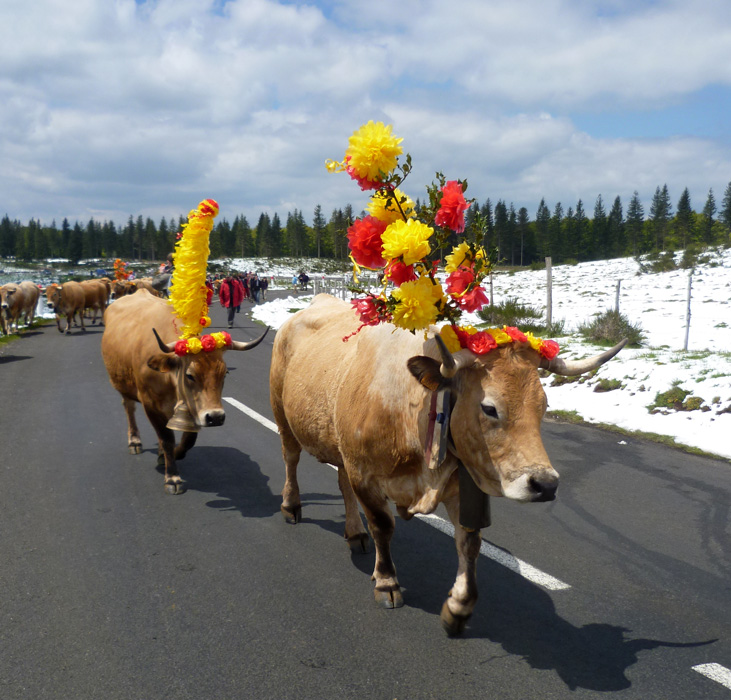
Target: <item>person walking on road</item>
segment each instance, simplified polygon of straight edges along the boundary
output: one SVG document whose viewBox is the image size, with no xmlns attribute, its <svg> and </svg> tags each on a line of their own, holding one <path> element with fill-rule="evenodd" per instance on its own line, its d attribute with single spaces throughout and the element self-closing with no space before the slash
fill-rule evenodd
<svg viewBox="0 0 731 700">
<path fill-rule="evenodd" d="M 235 315 L 236 309 L 241 303 L 243 299 L 243 286 L 230 274 L 222 281 L 219 291 L 219 297 L 221 305 L 228 310 L 227 316 L 228 328 L 232 328 Z"/>
</svg>

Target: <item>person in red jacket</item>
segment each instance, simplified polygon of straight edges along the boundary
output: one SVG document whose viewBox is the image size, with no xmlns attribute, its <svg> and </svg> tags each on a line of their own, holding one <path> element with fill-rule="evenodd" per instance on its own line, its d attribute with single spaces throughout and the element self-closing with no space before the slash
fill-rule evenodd
<svg viewBox="0 0 731 700">
<path fill-rule="evenodd" d="M 214 287 L 212 282 L 210 278 L 207 278 L 205 283 L 207 290 L 206 306 L 210 306 L 213 298 L 214 292 Z"/>
<path fill-rule="evenodd" d="M 243 286 L 239 280 L 237 280 L 229 273 L 221 284 L 219 291 L 219 297 L 221 305 L 229 311 L 227 316 L 229 329 L 233 327 L 233 322 L 237 306 L 241 305 L 243 298 Z"/>
</svg>

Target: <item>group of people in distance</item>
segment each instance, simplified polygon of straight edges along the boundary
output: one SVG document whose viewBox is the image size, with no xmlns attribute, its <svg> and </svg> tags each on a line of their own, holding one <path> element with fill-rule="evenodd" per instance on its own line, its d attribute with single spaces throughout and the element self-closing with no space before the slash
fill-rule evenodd
<svg viewBox="0 0 731 700">
<path fill-rule="evenodd" d="M 265 276 L 259 277 L 257 273 L 248 273 L 230 272 L 223 278 L 218 277 L 213 280 L 213 285 L 220 279 L 219 294 L 219 299 L 222 306 L 228 310 L 227 320 L 229 329 L 233 326 L 234 314 L 240 312 L 240 306 L 245 299 L 255 304 L 266 301 L 269 280 Z"/>
</svg>

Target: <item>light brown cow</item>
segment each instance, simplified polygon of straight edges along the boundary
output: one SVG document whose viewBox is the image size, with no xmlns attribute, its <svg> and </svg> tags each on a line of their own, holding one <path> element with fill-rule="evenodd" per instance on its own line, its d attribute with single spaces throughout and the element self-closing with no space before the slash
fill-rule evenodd
<svg viewBox="0 0 731 700">
<path fill-rule="evenodd" d="M 121 395 L 128 422 L 128 444 L 130 453 L 139 454 L 142 449 L 135 413 L 136 402 L 141 403 L 158 437 L 158 465 L 165 468 L 165 491 L 171 494 L 184 494 L 185 485 L 178 472 L 176 460 L 182 459 L 196 441 L 197 433 L 202 426 L 221 426 L 226 416 L 221 404 L 223 382 L 227 370 L 223 355 L 225 348 L 178 357 L 173 351 L 180 332 L 180 323 L 170 303 L 143 290 L 117 300 L 107 308 L 104 318 L 105 328 L 101 343 L 102 355 L 112 385 Z M 261 337 L 248 343 L 233 341 L 229 349 L 247 351 L 259 344 L 268 332 L 268 328 Z M 169 423 L 174 416 L 187 415 L 185 425 Z M 176 446 L 173 428 L 183 431 L 180 443 Z"/>
<path fill-rule="evenodd" d="M 108 303 L 108 293 L 107 288 L 103 281 L 96 279 L 84 280 L 80 283 L 84 291 L 85 298 L 84 311 L 92 311 L 92 325 L 96 324 L 98 314 L 101 323 L 103 321 L 103 315 Z"/>
<path fill-rule="evenodd" d="M 33 322 L 40 293 L 38 288 L 32 281 L 24 281 L 19 284 L 9 283 L 0 287 L 0 325 L 4 334 L 10 334 L 14 323 L 16 332 L 18 332 L 20 318 L 23 317 L 27 326 Z"/>
<path fill-rule="evenodd" d="M 84 324 L 83 312 L 85 304 L 85 296 L 83 287 L 79 282 L 69 281 L 61 285 L 55 284 L 49 285 L 46 290 L 46 295 L 48 303 L 53 309 L 56 316 L 56 321 L 59 332 L 64 333 L 61 324 L 61 318 L 66 317 L 66 322 L 65 334 L 69 334 L 74 317 L 78 315 L 82 332 L 86 331 Z"/>
<path fill-rule="evenodd" d="M 161 296 L 154 288 L 149 280 L 142 278 L 138 280 L 116 280 L 112 288 L 112 293 L 111 297 L 114 299 L 133 294 L 139 290 L 144 289 L 154 296 Z"/>
<path fill-rule="evenodd" d="M 345 536 L 354 549 L 368 544 L 356 503 L 363 507 L 377 552 L 374 573 L 376 601 L 388 608 L 404 605 L 389 548 L 395 522 L 387 501 L 393 502 L 402 518 L 431 513 L 443 502 L 455 527 L 459 566 L 456 581 L 441 611 L 442 624 L 450 635 L 462 632 L 478 598 L 475 565 L 481 542 L 479 528 L 490 523 L 469 513 L 471 499 L 485 506 L 485 494 L 526 502 L 553 500 L 559 480 L 544 449 L 539 428 L 548 403 L 537 372 L 539 367 L 558 374 L 575 375 L 594 369 L 617 353 L 624 343 L 597 357 L 575 363 L 544 359 L 526 343 L 510 343 L 481 356 L 464 349 L 451 356 L 439 339 L 396 329 L 389 324 L 361 329 L 360 333 L 343 342 L 360 325 L 349 304 L 328 295 L 317 295 L 310 306 L 288 319 L 275 336 L 270 373 L 271 403 L 281 438 L 286 471 L 282 510 L 288 522 L 300 521 L 301 503 L 296 471 L 301 449 L 338 468 L 338 482 L 345 501 Z M 433 397 L 438 398 L 439 413 L 445 415 L 445 444 L 449 445 L 443 460 L 433 460 L 431 434 L 439 429 Z"/>
</svg>

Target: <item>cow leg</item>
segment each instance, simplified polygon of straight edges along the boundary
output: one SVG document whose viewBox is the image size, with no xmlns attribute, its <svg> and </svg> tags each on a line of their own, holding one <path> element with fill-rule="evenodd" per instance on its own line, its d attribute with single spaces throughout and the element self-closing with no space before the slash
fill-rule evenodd
<svg viewBox="0 0 731 700">
<path fill-rule="evenodd" d="M 57 328 L 60 333 L 64 333 L 64 331 L 61 327 L 61 316 L 58 314 L 56 314 L 56 318 Z"/>
<path fill-rule="evenodd" d="M 175 433 L 166 426 L 168 419 L 163 413 L 145 407 L 146 413 L 158 436 L 159 445 L 158 456 L 158 465 L 161 466 L 164 460 L 165 474 L 165 480 L 164 485 L 166 493 L 173 495 L 179 495 L 185 493 L 186 489 L 185 483 L 180 477 L 175 459 L 176 448 L 175 443 Z"/>
<path fill-rule="evenodd" d="M 455 542 L 458 554 L 459 565 L 456 579 L 447 599 L 443 605 L 440 615 L 442 625 L 449 636 L 455 636 L 461 634 L 464 630 L 467 622 L 471 616 L 477 601 L 478 595 L 476 573 L 476 561 L 480 553 L 481 541 L 480 530 L 468 530 L 459 525 L 459 499 L 458 495 L 453 498 L 445 499 L 445 504 L 449 517 L 455 528 Z"/>
<path fill-rule="evenodd" d="M 365 512 L 370 532 L 375 544 L 376 554 L 374 570 L 372 578 L 375 582 L 374 596 L 377 603 L 387 609 L 402 607 L 404 603 L 399 584 L 397 579 L 395 566 L 391 557 L 390 542 L 395 526 L 395 521 L 390 509 L 386 498 L 381 494 L 374 494 L 359 484 L 351 483 L 354 490 Z"/>
<path fill-rule="evenodd" d="M 183 432 L 180 442 L 175 448 L 174 453 L 175 460 L 182 460 L 190 449 L 195 445 L 198 434 L 197 432 Z"/>
<path fill-rule="evenodd" d="M 346 521 L 344 535 L 352 552 L 369 552 L 369 538 L 363 526 L 358 506 L 358 502 L 345 469 L 342 466 L 338 468 L 338 483 L 344 500 Z"/>
<path fill-rule="evenodd" d="M 136 401 L 123 397 L 123 404 L 127 418 L 128 424 L 128 447 L 130 454 L 140 454 L 142 451 L 142 445 L 138 426 L 136 420 L 135 412 L 136 406 Z"/>
<path fill-rule="evenodd" d="M 282 500 L 281 511 L 286 521 L 293 524 L 299 523 L 301 519 L 301 504 L 300 493 L 297 478 L 297 468 L 301 452 L 301 447 L 291 431 L 285 419 L 277 421 L 279 425 L 283 457 L 285 465 L 286 477 L 282 493 Z"/>
</svg>

